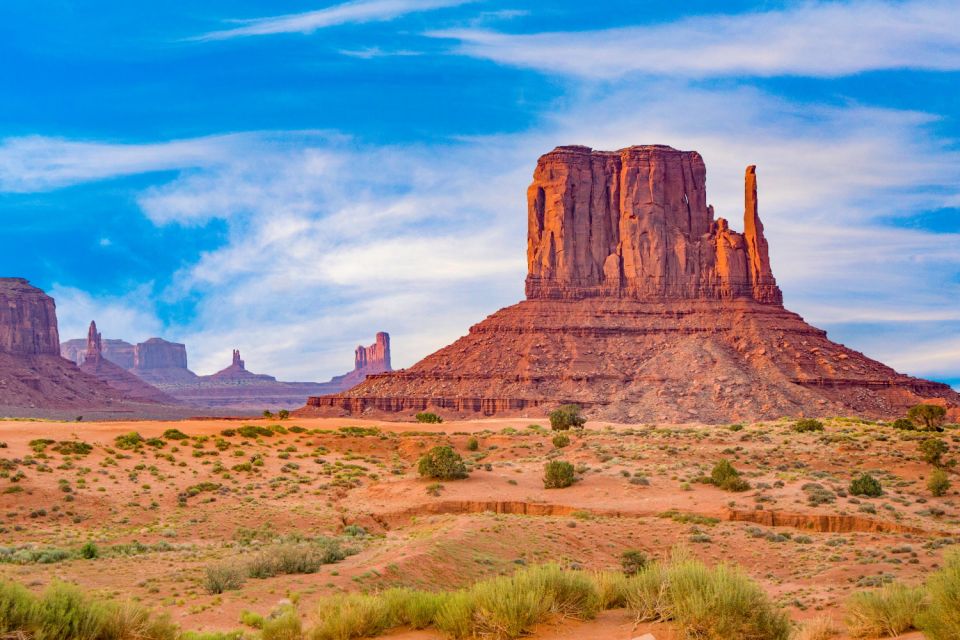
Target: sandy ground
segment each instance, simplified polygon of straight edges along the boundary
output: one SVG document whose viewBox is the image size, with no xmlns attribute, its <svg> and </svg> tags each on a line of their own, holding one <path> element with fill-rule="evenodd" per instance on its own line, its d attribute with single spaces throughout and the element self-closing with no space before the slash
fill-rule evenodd
<svg viewBox="0 0 960 640">
<path fill-rule="evenodd" d="M 290 597 L 308 622 L 319 597 L 342 590 L 374 590 L 394 585 L 446 590 L 491 575 L 512 572 L 519 565 L 554 561 L 590 569 L 617 568 L 624 549 L 639 549 L 659 559 L 681 544 L 708 562 L 737 562 L 799 621 L 820 615 L 842 619 L 842 602 L 853 592 L 894 578 L 915 584 L 937 567 L 945 550 L 960 542 L 957 492 L 934 499 L 924 486 L 931 467 L 918 459 L 917 442 L 922 436 L 848 420 L 829 421 L 825 433 L 796 434 L 786 422 L 749 425 L 738 431 L 706 425 L 622 425 L 593 422 L 566 447 L 557 451 L 549 431 L 528 427 L 544 419 L 491 419 L 427 425 L 348 419 L 139 421 L 91 423 L 0 421 L 4 475 L 0 480 L 0 545 L 73 550 L 92 540 L 102 552 L 95 560 L 72 559 L 44 564 L 0 563 L 0 574 L 40 590 L 53 579 L 70 580 L 108 596 L 131 597 L 171 614 L 187 629 L 238 629 L 244 609 L 265 614 Z M 271 535 L 342 536 L 346 525 L 359 525 L 367 533 L 342 539 L 356 553 L 315 573 L 247 580 L 241 589 L 211 596 L 202 585 L 207 566 L 250 560 L 262 543 L 245 544 L 254 529 L 270 526 Z M 631 638 L 650 631 L 659 639 L 672 638 L 666 626 L 635 628 L 625 611 L 609 611 L 592 622 L 542 626 L 536 638 Z M 470 478 L 434 486 L 416 476 L 416 460 L 434 444 L 452 444 L 472 465 Z M 728 458 L 753 485 L 749 491 L 733 494 L 695 481 L 721 458 Z M 544 462 L 555 457 L 577 464 L 579 481 L 571 488 L 544 490 L 541 479 Z M 851 477 L 868 470 L 882 481 L 886 495 L 871 500 L 844 495 Z M 170 428 L 190 437 L 126 451 L 116 448 L 115 437 L 135 431 L 145 438 L 159 438 Z M 287 432 L 259 438 L 220 435 L 243 425 L 281 424 Z M 94 447 L 82 456 L 55 450 L 61 441 L 82 441 Z M 832 500 L 816 506 L 808 501 L 809 483 L 818 483 Z M 439 638 L 430 632 L 397 632 L 387 638 Z M 953 430 L 942 436 L 954 449 L 960 439 Z M 45 446 L 29 444 L 41 437 L 55 441 Z M 477 451 L 467 449 L 471 436 L 478 440 Z M 263 466 L 232 467 L 256 460 Z"/>
</svg>

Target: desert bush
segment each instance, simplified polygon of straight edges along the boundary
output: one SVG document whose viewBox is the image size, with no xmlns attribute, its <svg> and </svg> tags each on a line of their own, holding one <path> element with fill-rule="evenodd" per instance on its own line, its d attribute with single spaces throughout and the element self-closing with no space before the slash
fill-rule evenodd
<svg viewBox="0 0 960 640">
<path fill-rule="evenodd" d="M 771 602 L 761 588 L 738 569 L 727 565 L 718 565 L 712 568 L 682 554 L 676 554 L 668 566 L 650 564 L 628 581 L 626 598 L 628 607 L 638 621 L 672 621 L 681 637 L 702 639 L 740 638 L 754 640 L 786 640 L 790 637 L 791 627 L 788 616 Z"/>
<path fill-rule="evenodd" d="M 18 584 L 9 582 L 0 582 L 0 633 L 13 633 L 23 631 L 25 632 L 36 628 L 38 617 L 36 597 L 24 587 Z"/>
<path fill-rule="evenodd" d="M 929 605 L 927 609 L 919 618 L 919 626 L 928 640 L 955 640 L 960 637 L 960 552 L 955 551 L 946 555 L 942 568 L 930 576 L 926 583 Z"/>
<path fill-rule="evenodd" d="M 827 617 L 818 617 L 805 621 L 797 634 L 795 640 L 830 640 L 838 636 L 840 633 L 836 623 L 831 619 Z"/>
<path fill-rule="evenodd" d="M 99 555 L 99 550 L 95 543 L 89 541 L 82 545 L 79 552 L 80 557 L 86 559 L 96 559 Z"/>
<path fill-rule="evenodd" d="M 283 544 L 266 548 L 259 553 L 248 563 L 246 572 L 248 577 L 260 579 L 272 577 L 279 575 L 308 574 L 316 573 L 322 565 L 337 562 L 347 556 L 336 541 L 329 541 L 322 544 L 313 543 Z"/>
<path fill-rule="evenodd" d="M 277 418 L 280 420 L 285 420 L 289 418 L 290 414 L 289 410 L 284 409 L 280 409 L 277 414 Z"/>
<path fill-rule="evenodd" d="M 570 437 L 564 433 L 560 433 L 553 436 L 552 441 L 553 446 L 557 448 L 563 448 L 569 446 L 570 442 Z"/>
<path fill-rule="evenodd" d="M 385 601 L 390 614 L 390 627 L 406 625 L 414 629 L 423 629 L 433 624 L 435 618 L 440 607 L 444 601 L 445 594 L 402 588 L 395 588 L 383 592 L 382 596 Z"/>
<path fill-rule="evenodd" d="M 744 491 L 750 488 L 749 482 L 740 477 L 739 473 L 727 459 L 721 459 L 714 467 L 711 472 L 710 482 L 723 490 L 737 492 Z"/>
<path fill-rule="evenodd" d="M 449 446 L 439 445 L 429 450 L 418 462 L 418 472 L 421 477 L 444 480 L 449 480 L 466 478 L 468 474 L 462 457 Z"/>
<path fill-rule="evenodd" d="M 558 488 L 564 488 L 572 485 L 575 478 L 575 473 L 574 466 L 570 463 L 565 461 L 555 460 L 549 462 L 545 465 L 544 472 L 543 483 L 545 489 Z"/>
<path fill-rule="evenodd" d="M 937 468 L 933 470 L 931 475 L 927 482 L 927 486 L 933 496 L 938 497 L 944 496 L 950 488 L 951 484 L 947 475 L 942 469 Z"/>
<path fill-rule="evenodd" d="M 470 592 L 465 590 L 445 594 L 435 614 L 433 623 L 437 630 L 455 640 L 461 640 L 473 636 L 473 619 L 475 607 L 475 601 Z"/>
<path fill-rule="evenodd" d="M 131 432 L 115 437 L 115 444 L 117 448 L 125 450 L 132 450 L 144 443 L 144 438 L 137 432 Z"/>
<path fill-rule="evenodd" d="M 621 567 L 624 574 L 628 575 L 634 575 L 640 572 L 648 563 L 648 559 L 645 553 L 639 550 L 631 549 L 627 549 L 621 555 Z"/>
<path fill-rule="evenodd" d="M 854 638 L 871 638 L 895 636 L 913 628 L 921 611 L 924 595 L 922 589 L 909 587 L 899 583 L 891 583 L 879 589 L 855 593 L 846 601 L 846 624 L 849 635 Z"/>
<path fill-rule="evenodd" d="M 891 425 L 893 428 L 906 431 L 911 431 L 916 430 L 916 427 L 912 421 L 906 418 L 897 418 Z"/>
<path fill-rule="evenodd" d="M 569 404 L 561 406 L 549 414 L 549 418 L 552 430 L 562 431 L 572 429 L 582 429 L 586 422 L 586 418 L 582 415 L 580 407 L 574 404 Z"/>
<path fill-rule="evenodd" d="M 278 616 L 264 619 L 260 636 L 261 640 L 302 640 L 302 627 L 300 618 L 294 610 L 289 607 Z"/>
<path fill-rule="evenodd" d="M 236 433 L 245 438 L 254 439 L 261 437 L 270 437 L 274 435 L 274 431 L 267 427 L 259 425 L 244 425 L 236 429 Z"/>
<path fill-rule="evenodd" d="M 939 430 L 945 420 L 946 414 L 946 409 L 940 405 L 923 404 L 919 404 L 908 409 L 907 418 L 914 424 L 923 426 L 927 430 Z"/>
<path fill-rule="evenodd" d="M 443 422 L 442 418 L 438 415 L 434 413 L 430 412 L 420 412 L 415 415 L 415 419 L 420 423 L 433 424 L 438 424 Z"/>
<path fill-rule="evenodd" d="M 245 572 L 243 568 L 235 563 L 226 562 L 206 567 L 203 585 L 206 591 L 211 594 L 220 594 L 232 590 L 236 590 L 242 587 L 245 581 Z"/>
<path fill-rule="evenodd" d="M 466 447 L 470 451 L 475 451 L 479 450 L 479 442 L 476 437 L 472 437 L 468 439 Z"/>
<path fill-rule="evenodd" d="M 608 571 L 598 571 L 593 574 L 592 579 L 597 590 L 599 601 L 599 610 L 605 610 L 615 608 L 621 608 L 626 606 L 626 588 L 628 577 L 621 571 Z"/>
<path fill-rule="evenodd" d="M 61 441 L 56 443 L 52 448 L 52 450 L 63 455 L 76 455 L 85 456 L 92 452 L 93 448 L 90 444 L 82 441 L 74 440 L 69 441 Z"/>
<path fill-rule="evenodd" d="M 799 420 L 792 425 L 792 430 L 798 433 L 815 432 L 824 430 L 824 426 L 822 422 L 815 419 L 808 418 Z"/>
<path fill-rule="evenodd" d="M 391 615 L 385 600 L 381 597 L 357 593 L 332 595 L 320 601 L 317 611 L 317 623 L 309 633 L 310 640 L 348 640 L 379 635 L 389 627 Z"/>
<path fill-rule="evenodd" d="M 164 431 L 162 435 L 163 439 L 174 440 L 184 440 L 189 438 L 189 436 L 180 430 L 175 428 L 171 428 Z"/>
<path fill-rule="evenodd" d="M 947 452 L 949 447 L 943 440 L 936 438 L 931 438 L 921 441 L 918 446 L 924 461 L 935 466 L 939 466 L 942 462 L 942 456 Z"/>
<path fill-rule="evenodd" d="M 877 497 L 883 494 L 881 483 L 868 473 L 864 473 L 856 478 L 850 483 L 848 491 L 851 495 L 858 496 Z"/>
</svg>

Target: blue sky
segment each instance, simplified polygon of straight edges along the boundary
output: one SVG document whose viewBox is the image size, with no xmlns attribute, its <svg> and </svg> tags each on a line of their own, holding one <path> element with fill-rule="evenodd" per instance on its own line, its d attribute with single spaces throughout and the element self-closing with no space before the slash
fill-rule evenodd
<svg viewBox="0 0 960 640">
<path fill-rule="evenodd" d="M 62 336 L 76 337 L 94 317 L 106 336 L 137 341 L 156 334 L 187 343 L 193 369 L 206 373 L 227 365 L 231 348 L 239 347 L 251 369 L 290 379 L 323 379 L 352 366 L 352 347 L 381 330 L 391 331 L 397 365 L 408 365 L 465 332 L 471 324 L 523 296 L 526 189 L 537 157 L 558 144 L 580 143 L 607 149 L 658 142 L 702 152 L 708 165 L 708 197 L 720 215 L 739 221 L 744 165 L 759 165 L 760 205 L 786 304 L 838 340 L 907 372 L 960 384 L 960 14 L 953 2 L 726 2 L 664 2 L 580 2 L 397 0 L 152 3 L 136 1 L 8 0 L 0 5 L 0 212 L 6 238 L 2 274 L 26 277 L 56 296 Z"/>
</svg>

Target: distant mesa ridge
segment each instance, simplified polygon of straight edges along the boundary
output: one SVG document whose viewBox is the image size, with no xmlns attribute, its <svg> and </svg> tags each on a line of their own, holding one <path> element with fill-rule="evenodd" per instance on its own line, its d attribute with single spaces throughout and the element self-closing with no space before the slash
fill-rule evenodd
<svg viewBox="0 0 960 640">
<path fill-rule="evenodd" d="M 345 393 L 311 396 L 299 415 L 394 414 L 430 410 L 456 415 L 516 415 L 573 401 L 599 419 L 633 421 L 724 421 L 770 419 L 788 415 L 845 415 L 890 417 L 921 401 L 960 407 L 960 396 L 948 386 L 902 374 L 851 349 L 827 340 L 827 334 L 786 309 L 770 265 L 769 248 L 759 214 L 756 166 L 747 166 L 744 182 L 743 232 L 737 232 L 707 204 L 705 163 L 699 153 L 646 144 L 608 153 L 581 146 L 561 146 L 539 158 L 527 195 L 528 217 L 526 300 L 497 312 L 470 328 L 468 334 L 404 370 L 371 374 Z"/>
</svg>

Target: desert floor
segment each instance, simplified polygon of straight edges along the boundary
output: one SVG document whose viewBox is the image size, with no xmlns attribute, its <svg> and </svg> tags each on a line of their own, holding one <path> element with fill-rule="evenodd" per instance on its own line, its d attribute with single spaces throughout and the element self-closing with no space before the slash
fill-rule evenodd
<svg viewBox="0 0 960 640">
<path fill-rule="evenodd" d="M 2 476 L 0 480 L 0 576 L 39 590 L 54 579 L 70 580 L 105 596 L 134 599 L 173 616 L 187 630 L 241 630 L 241 611 L 267 614 L 283 600 L 292 599 L 307 622 L 321 596 L 343 590 L 374 590 L 395 585 L 448 590 L 490 575 L 512 572 L 519 565 L 553 561 L 585 568 L 618 568 L 622 551 L 635 548 L 662 559 L 680 544 L 708 562 L 738 563 L 799 621 L 824 615 L 842 620 L 844 599 L 853 592 L 894 579 L 916 584 L 938 565 L 947 549 L 960 542 L 960 514 L 957 491 L 935 499 L 925 487 L 931 467 L 920 459 L 917 444 L 924 435 L 846 419 L 828 420 L 825 432 L 794 433 L 790 421 L 746 425 L 738 430 L 716 425 L 626 425 L 591 423 L 563 449 L 556 449 L 545 418 L 494 419 L 426 425 L 342 418 L 338 419 L 144 421 L 91 423 L 0 421 Z M 247 580 L 241 588 L 213 596 L 203 587 L 207 567 L 252 559 L 260 547 L 285 536 L 335 537 L 353 554 L 314 573 Z M 535 637 L 628 639 L 650 631 L 660 640 L 673 637 L 664 625 L 634 625 L 626 611 L 606 611 L 595 621 L 542 627 Z M 417 458 L 435 444 L 450 444 L 471 463 L 470 478 L 439 484 L 416 477 Z M 735 494 L 695 481 L 722 458 L 728 458 L 753 487 Z M 564 459 L 577 465 L 579 480 L 571 488 L 544 490 L 542 468 L 548 459 Z M 878 498 L 854 498 L 845 492 L 852 477 L 867 470 L 881 480 L 886 494 Z M 133 431 L 161 441 L 126 450 L 117 448 L 115 438 Z M 270 436 L 221 435 L 244 425 L 282 425 Z M 409 640 L 441 637 L 433 632 L 405 631 L 384 637 Z M 96 543 L 99 558 L 80 559 L 75 552 L 88 540 Z M 73 453 L 58 443 L 77 440 L 94 446 L 88 453 Z M 188 439 L 162 439 L 167 429 L 179 429 Z M 955 450 L 960 434 L 950 430 L 942 436 Z M 471 436 L 479 441 L 477 451 L 467 449 Z"/>
</svg>

